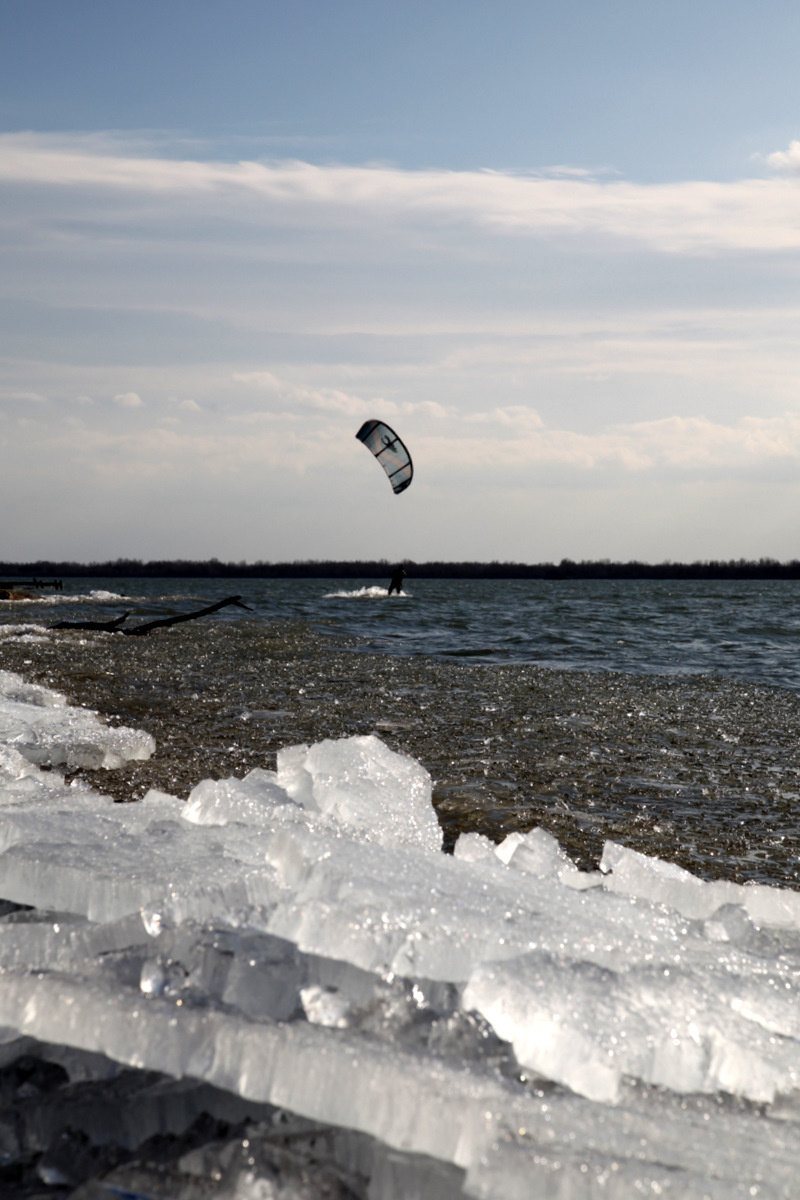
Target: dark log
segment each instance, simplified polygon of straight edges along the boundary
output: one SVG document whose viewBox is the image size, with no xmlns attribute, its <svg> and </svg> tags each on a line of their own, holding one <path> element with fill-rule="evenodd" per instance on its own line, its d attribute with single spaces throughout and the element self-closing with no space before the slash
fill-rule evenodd
<svg viewBox="0 0 800 1200">
<path fill-rule="evenodd" d="M 156 629 L 170 626 L 199 618 L 217 611 L 226 606 L 233 605 L 249 611 L 254 611 L 242 602 L 240 596 L 232 596 L 202 609 L 191 613 L 152 621 L 119 631 L 129 636 L 137 636 L 147 634 Z"/>
<path fill-rule="evenodd" d="M 122 616 L 106 622 L 94 621 L 62 621 L 49 627 L 56 630 L 67 629 L 75 629 L 114 632 L 123 631 L 120 627 L 130 614 L 126 612 Z"/>
<path fill-rule="evenodd" d="M 88 621 L 63 621 L 52 625 L 50 629 L 74 629 L 113 632 L 119 632 L 128 636 L 139 636 L 148 634 L 154 630 L 193 620 L 210 614 L 232 604 L 248 611 L 254 611 L 242 602 L 240 596 L 233 596 L 191 613 L 156 620 L 123 629 L 122 625 L 129 615 L 128 611 L 120 617 L 108 622 Z"/>
</svg>

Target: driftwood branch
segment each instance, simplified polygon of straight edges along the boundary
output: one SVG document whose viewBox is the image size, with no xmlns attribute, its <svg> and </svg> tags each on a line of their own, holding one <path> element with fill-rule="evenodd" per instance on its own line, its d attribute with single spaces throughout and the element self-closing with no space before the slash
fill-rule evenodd
<svg viewBox="0 0 800 1200">
<path fill-rule="evenodd" d="M 81 621 L 77 622 L 63 621 L 55 624 L 50 627 L 52 629 L 73 629 L 96 630 L 112 632 L 122 631 L 120 627 L 130 614 L 127 612 L 117 618 L 106 622 L 94 621 Z"/>
<path fill-rule="evenodd" d="M 148 634 L 154 630 L 193 620 L 213 613 L 224 607 L 233 605 L 252 612 L 251 608 L 243 603 L 240 596 L 233 596 L 191 613 L 150 621 L 126 628 L 122 627 L 124 622 L 131 613 L 127 612 L 115 619 L 107 622 L 89 621 L 62 621 L 51 626 L 52 629 L 74 629 L 113 632 L 117 632 L 130 636 L 139 636 Z"/>
<path fill-rule="evenodd" d="M 253 610 L 243 603 L 240 596 L 232 596 L 202 609 L 188 614 L 155 620 L 120 631 L 130 636 L 137 636 L 149 633 L 153 630 L 166 627 L 205 616 L 217 611 L 226 606 L 233 605 L 251 611 Z"/>
</svg>

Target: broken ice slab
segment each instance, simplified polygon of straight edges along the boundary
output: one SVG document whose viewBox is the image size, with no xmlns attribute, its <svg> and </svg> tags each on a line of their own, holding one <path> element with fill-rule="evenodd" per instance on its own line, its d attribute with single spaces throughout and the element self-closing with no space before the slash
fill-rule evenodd
<svg viewBox="0 0 800 1200">
<path fill-rule="evenodd" d="M 61 693 L 43 686 L 29 683 L 22 676 L 10 671 L 0 670 L 0 696 L 5 700 L 23 703 L 40 707 L 58 707 L 63 708 L 67 706 L 67 700 Z"/>
<path fill-rule="evenodd" d="M 742 885 L 727 881 L 708 881 L 700 879 L 675 864 L 647 856 L 611 841 L 605 843 L 600 867 L 607 876 L 604 885 L 607 890 L 637 896 L 669 906 L 691 918 L 710 918 L 722 905 L 740 905 L 758 925 L 800 929 L 800 892 L 788 889 L 753 883 Z"/>
<path fill-rule="evenodd" d="M 432 784 L 428 772 L 415 760 L 392 751 L 373 734 L 334 740 L 328 739 L 310 747 L 298 746 L 279 751 L 277 758 L 277 783 L 286 790 L 290 797 L 305 808 L 322 812 L 335 819 L 342 827 L 354 830 L 363 837 L 389 845 L 405 845 L 436 852 L 442 848 L 442 834 L 432 804 Z"/>
<path fill-rule="evenodd" d="M 196 825 L 225 825 L 236 823 L 269 827 L 277 817 L 274 810 L 288 804 L 328 818 L 319 827 L 348 832 L 357 839 L 393 846 L 407 846 L 439 853 L 443 837 L 431 802 L 432 785 L 428 772 L 415 761 L 391 750 L 373 735 L 324 741 L 313 746 L 301 745 L 278 751 L 276 772 L 254 769 L 244 779 L 204 780 L 192 790 L 183 817 Z"/>
<path fill-rule="evenodd" d="M 601 886 L 604 878 L 599 872 L 584 872 L 579 870 L 561 847 L 554 836 L 541 828 L 535 828 L 525 833 L 510 834 L 496 849 L 496 855 L 513 869 L 544 878 L 551 878 L 566 886 L 579 890 Z"/>
<path fill-rule="evenodd" d="M 485 1088 L 468 1069 L 449 1068 L 436 1059 L 427 1064 L 414 1053 L 341 1031 L 332 1042 L 330 1031 L 304 1022 L 277 1024 L 253 1022 L 227 1012 L 183 1007 L 180 1002 L 145 998 L 98 980 L 84 981 L 53 973 L 42 975 L 8 971 L 0 991 L 0 1022 L 18 1029 L 23 1034 L 85 1048 L 139 1068 L 164 1071 L 178 1078 L 189 1075 L 255 1101 L 274 1103 L 309 1117 L 368 1132 L 392 1145 L 454 1161 L 458 1151 L 460 1115 L 494 1095 L 501 1086 L 487 1079 Z"/>
<path fill-rule="evenodd" d="M 191 806 L 158 791 L 132 806 L 64 787 L 8 750 L 0 787 L 0 896 L 36 909 L 0 918 L 0 1018 L 6 1039 L 56 1040 L 131 1066 L 204 1079 L 218 1088 L 374 1137 L 399 1154 L 428 1155 L 465 1172 L 465 1192 L 499 1198 L 520 1195 L 525 1171 L 539 1186 L 580 1194 L 588 1176 L 597 1195 L 632 1196 L 644 1181 L 683 1195 L 740 1194 L 744 1179 L 767 1195 L 791 1196 L 800 1156 L 795 1135 L 798 1027 L 795 996 L 800 966 L 800 922 L 776 889 L 710 893 L 691 878 L 618 854 L 610 872 L 582 877 L 552 837 L 536 830 L 496 848 L 473 837 L 452 858 L 434 852 L 429 822 L 416 819 L 426 777 L 388 758 L 373 738 L 287 751 L 283 774 L 258 770 L 243 780 L 200 784 Z M 728 1112 L 728 1091 L 768 1106 Z M 697 1089 L 714 1089 L 703 1115 L 696 1114 Z M 726 902 L 691 910 L 697 894 Z M 399 795 L 406 786 L 419 792 L 406 810 Z M 560 1161 L 557 1184 L 547 1173 Z"/>
<path fill-rule="evenodd" d="M 788 1093 L 800 1088 L 800 1013 L 797 1002 L 797 979 L 764 997 L 762 987 L 751 978 L 743 978 L 726 969 L 697 971 L 690 967 L 638 964 L 616 972 L 591 964 L 531 954 L 516 960 L 479 966 L 463 994 L 463 1004 L 480 1012 L 500 1036 L 511 1043 L 519 1063 L 546 1078 L 559 1080 L 577 1092 L 600 1102 L 618 1102 L 625 1076 L 685 1093 L 731 1093 L 758 1103 L 772 1103 L 777 1093 Z"/>
<path fill-rule="evenodd" d="M 485 836 L 475 833 L 466 833 L 459 836 L 454 849 L 454 856 L 462 861 L 492 863 L 497 860 L 514 869 L 543 878 L 548 878 L 578 890 L 602 886 L 604 879 L 599 872 L 581 872 L 559 845 L 556 838 L 543 829 L 536 828 L 526 833 L 512 832 L 497 846 Z"/>
<path fill-rule="evenodd" d="M 120 767 L 128 761 L 148 759 L 155 750 L 155 741 L 149 733 L 124 727 L 108 727 L 90 710 L 67 705 L 63 696 L 48 689 L 25 683 L 21 677 L 10 672 L 0 671 L 0 743 L 15 749 L 29 761 L 38 765 L 113 769 Z"/>
<path fill-rule="evenodd" d="M 114 920 L 143 908 L 168 911 L 174 919 L 210 917 L 219 912 L 234 911 L 269 899 L 273 873 L 267 867 L 248 872 L 241 860 L 227 859 L 221 842 L 208 830 L 195 830 L 191 836 L 178 822 L 153 822 L 137 836 L 127 833 L 122 822 L 98 820 L 97 814 L 85 813 L 83 830 L 79 822 L 63 820 L 64 841 L 51 833 L 52 840 L 17 841 L 0 856 L 0 893 L 19 903 L 81 914 L 94 921 Z M 82 831 L 83 837 L 69 837 Z"/>
<path fill-rule="evenodd" d="M 288 793 L 279 786 L 275 772 L 258 769 L 252 771 L 243 779 L 203 780 L 193 788 L 181 813 L 182 818 L 191 824 L 209 826 L 223 826 L 236 823 L 252 826 L 268 826 L 274 818 L 273 808 L 291 803 Z"/>
<path fill-rule="evenodd" d="M 33 764 L 17 750 L 9 746 L 0 745 L 0 821 L 2 821 L 2 813 L 16 806 L 29 811 L 33 807 L 61 805 L 67 810 L 80 806 L 86 797 L 90 797 L 89 803 L 93 808 L 97 802 L 97 795 L 83 784 L 66 785 L 62 774 L 56 771 L 44 770 Z"/>
<path fill-rule="evenodd" d="M 598 1099 L 615 1100 L 624 1073 L 685 1091 L 721 1088 L 764 1101 L 797 1085 L 794 966 L 782 960 L 771 965 L 772 984 L 764 988 L 762 960 L 707 935 L 675 912 L 600 891 L 579 892 L 496 865 L 475 864 L 317 835 L 293 826 L 278 832 L 193 827 L 174 821 L 147 821 L 147 806 L 116 807 L 111 835 L 95 823 L 93 845 L 81 813 L 62 828 L 76 841 L 15 846 L 0 858 L 0 875 L 14 899 L 77 911 L 101 919 L 151 903 L 177 921 L 192 916 L 221 920 L 239 906 L 253 929 L 282 937 L 303 952 L 340 960 L 367 971 L 458 982 L 473 975 L 463 1003 L 480 1011 L 530 1068 Z M 277 1016 L 294 1012 L 300 987 L 313 983 L 290 963 Z M 542 959 L 510 964 L 504 974 L 498 963 L 537 950 Z M 575 995 L 581 995 L 580 1018 L 590 1035 L 568 1017 Z M 256 885 L 272 903 L 248 911 Z M 245 1001 L 244 982 L 227 994 Z M 250 973 L 238 964 L 236 970 L 242 982 Z M 123 837 L 125 822 L 139 833 Z M 547 987 L 538 976 L 547 965 Z"/>
<path fill-rule="evenodd" d="M 109 1193 L 152 1200 L 228 1200 L 232 1197 L 262 1200 L 278 1196 L 293 1200 L 407 1200 L 462 1200 L 464 1171 L 428 1157 L 405 1154 L 359 1134 L 316 1123 L 274 1120 L 270 1123 L 248 1124 L 239 1136 L 206 1144 L 184 1154 L 169 1166 L 133 1162 L 114 1169 L 103 1177 L 102 1182 L 74 1193 L 73 1200 L 108 1200 Z"/>
<path fill-rule="evenodd" d="M 667 1195 L 690 1197 L 710 1195 L 791 1197 L 800 1164 L 800 1145 L 795 1126 L 767 1120 L 754 1108 L 711 1100 L 673 1101 L 669 1092 L 626 1087 L 617 1107 L 599 1104 L 556 1090 L 539 1091 L 502 1079 L 476 1064 L 448 1062 L 396 1045 L 301 1022 L 278 1024 L 253 1023 L 227 1012 L 190 1010 L 174 1001 L 146 1000 L 94 981 L 87 986 L 55 974 L 39 976 L 10 971 L 0 992 L 0 1022 L 96 1051 L 126 1064 L 204 1081 L 220 1089 L 263 1104 L 273 1104 L 310 1119 L 366 1134 L 405 1154 L 426 1155 L 466 1171 L 464 1194 L 502 1200 L 547 1192 L 557 1185 L 559 1195 L 635 1197 L 646 1180 L 655 1180 Z M 529 1192 L 520 1190 L 526 1176 Z"/>
</svg>

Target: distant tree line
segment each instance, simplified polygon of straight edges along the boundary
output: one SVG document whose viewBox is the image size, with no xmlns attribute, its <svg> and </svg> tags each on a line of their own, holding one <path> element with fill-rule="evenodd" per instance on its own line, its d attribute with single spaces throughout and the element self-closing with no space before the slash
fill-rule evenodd
<svg viewBox="0 0 800 1200">
<path fill-rule="evenodd" d="M 527 564 L 508 562 L 417 562 L 404 560 L 408 578 L 511 579 L 674 579 L 800 579 L 800 561 L 780 562 L 769 557 L 757 560 L 701 561 L 690 563 L 665 562 L 661 563 L 562 560 L 558 563 Z M 0 562 L 0 579 L 40 579 L 46 577 L 187 578 L 338 578 L 359 579 L 388 577 L 393 564 L 386 560 L 309 560 L 279 563 L 257 562 L 222 562 L 216 558 L 204 561 L 176 560 L 140 560 L 121 558 L 112 561 L 83 563 L 42 560 L 27 562 Z"/>
</svg>

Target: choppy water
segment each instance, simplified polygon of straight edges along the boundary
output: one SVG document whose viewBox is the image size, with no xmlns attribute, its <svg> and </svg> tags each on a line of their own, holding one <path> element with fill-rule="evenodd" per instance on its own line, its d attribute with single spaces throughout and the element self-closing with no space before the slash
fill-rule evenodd
<svg viewBox="0 0 800 1200">
<path fill-rule="evenodd" d="M 67 593 L 49 595 L 26 611 L 46 609 L 57 619 L 86 617 L 86 596 L 110 617 L 127 608 L 135 615 L 168 615 L 200 606 L 232 592 L 240 593 L 261 620 L 294 619 L 361 640 L 362 649 L 395 655 L 422 654 L 441 658 L 466 657 L 489 662 L 526 662 L 549 668 L 618 671 L 637 674 L 715 674 L 800 691 L 800 584 L 795 581 L 531 581 L 407 580 L 403 596 L 387 598 L 385 587 L 372 580 L 148 580 L 90 579 L 67 581 Z M 214 620 L 238 619 L 241 614 L 232 608 L 219 614 Z M 9 619 L 8 604 L 1 604 L 0 621 Z"/>
<path fill-rule="evenodd" d="M 74 591 L 28 603 L 4 602 L 0 614 L 0 665 L 65 690 L 70 699 L 155 734 L 158 754 L 100 781 L 119 799 L 137 798 L 153 785 L 184 796 L 200 778 L 242 774 L 255 765 L 273 765 L 276 749 L 291 743 L 372 731 L 426 765 L 435 780 L 434 798 L 447 841 L 472 828 L 500 838 L 511 829 L 544 825 L 585 866 L 595 863 L 603 841 L 608 837 L 681 864 L 708 877 L 767 880 L 796 886 L 800 873 L 797 807 L 800 789 L 800 679 L 796 649 L 799 621 L 793 583 L 664 583 L 407 581 L 407 595 L 390 599 L 371 581 L 138 581 L 101 579 L 69 583 Z M 97 632 L 46 630 L 57 619 L 108 619 L 130 610 L 129 623 L 191 610 L 240 590 L 252 614 L 234 608 L 139 639 Z"/>
<path fill-rule="evenodd" d="M 402 603 L 370 603 L 369 591 L 352 587 L 331 589 L 330 618 L 349 632 L 366 638 L 371 648 L 392 653 L 472 657 L 485 661 L 525 661 L 552 668 L 619 671 L 640 674 L 683 674 L 712 673 L 800 690 L 800 590 L 796 582 L 508 581 L 412 580 L 407 583 L 408 598 Z"/>
</svg>

